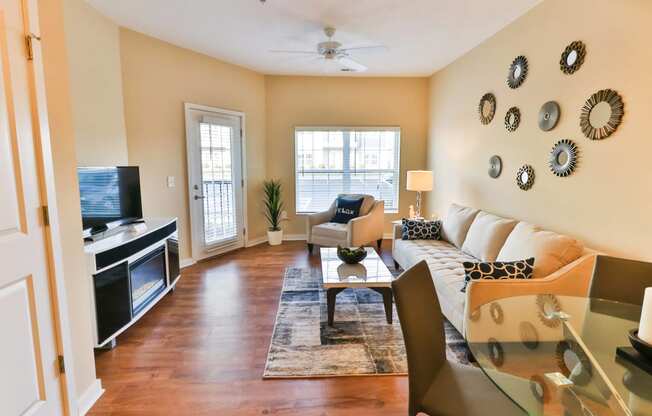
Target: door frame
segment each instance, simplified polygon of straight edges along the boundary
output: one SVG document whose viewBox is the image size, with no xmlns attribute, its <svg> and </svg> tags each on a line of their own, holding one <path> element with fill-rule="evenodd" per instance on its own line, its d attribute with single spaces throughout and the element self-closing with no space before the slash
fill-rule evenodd
<svg viewBox="0 0 652 416">
<path fill-rule="evenodd" d="M 243 243 L 243 247 L 247 246 L 249 231 L 248 227 L 247 200 L 248 181 L 246 165 L 246 116 L 244 112 L 216 107 L 184 102 L 184 114 L 186 131 L 187 181 L 187 195 L 188 207 L 190 215 L 190 224 L 189 224 L 191 244 L 191 255 L 193 260 L 196 261 L 208 258 L 222 254 L 231 250 L 228 246 L 224 248 L 216 249 L 206 254 L 200 253 L 193 236 L 198 231 L 194 229 L 193 224 L 198 223 L 199 219 L 192 208 L 194 202 L 192 192 L 192 188 L 195 178 L 190 174 L 192 166 L 200 162 L 200 160 L 195 160 L 194 153 L 188 150 L 195 144 L 192 140 L 191 119 L 189 114 L 191 110 L 210 112 L 222 115 L 236 117 L 239 119 L 241 132 L 241 156 L 242 204 Z"/>
<path fill-rule="evenodd" d="M 74 373 L 75 369 L 71 332 L 71 325 L 67 307 L 68 303 L 64 278 L 62 241 L 56 195 L 55 172 L 52 151 L 46 91 L 42 46 L 40 40 L 41 31 L 38 16 L 38 8 L 36 0 L 21 0 L 23 11 L 23 24 L 26 39 L 31 37 L 32 59 L 26 57 L 28 71 L 27 75 L 30 100 L 32 132 L 35 152 L 39 195 L 43 214 L 42 229 L 45 238 L 47 269 L 56 350 L 59 356 L 64 357 L 64 370 L 59 376 L 60 393 L 63 406 L 62 412 L 66 415 L 80 415 L 80 404 L 78 400 Z"/>
</svg>

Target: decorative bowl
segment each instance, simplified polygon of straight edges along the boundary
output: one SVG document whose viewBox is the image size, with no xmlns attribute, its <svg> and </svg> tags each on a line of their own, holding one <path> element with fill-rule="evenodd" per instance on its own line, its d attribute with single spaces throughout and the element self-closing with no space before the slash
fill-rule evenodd
<svg viewBox="0 0 652 416">
<path fill-rule="evenodd" d="M 652 345 L 644 341 L 638 337 L 638 329 L 634 329 L 629 331 L 629 338 L 630 342 L 635 349 L 648 360 L 652 361 Z"/>
<path fill-rule="evenodd" d="M 356 248 L 349 248 L 337 246 L 337 255 L 340 260 L 347 264 L 355 264 L 361 261 L 366 258 L 367 254 L 366 250 L 362 247 Z"/>
</svg>

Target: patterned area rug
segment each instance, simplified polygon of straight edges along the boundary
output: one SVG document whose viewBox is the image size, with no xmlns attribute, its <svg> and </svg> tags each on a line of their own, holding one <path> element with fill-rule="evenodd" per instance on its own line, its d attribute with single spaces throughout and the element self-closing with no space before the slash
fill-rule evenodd
<svg viewBox="0 0 652 416">
<path fill-rule="evenodd" d="M 404 344 L 399 321 L 394 307 L 394 323 L 390 325 L 386 321 L 381 295 L 369 289 L 346 289 L 337 296 L 334 327 L 327 326 L 326 292 L 322 289 L 320 272 L 288 267 L 285 274 L 280 302 L 263 378 L 300 378 L 371 375 L 398 375 L 407 373 L 407 364 Z M 448 359 L 467 364 L 467 346 L 461 335 L 447 320 L 445 326 Z"/>
</svg>

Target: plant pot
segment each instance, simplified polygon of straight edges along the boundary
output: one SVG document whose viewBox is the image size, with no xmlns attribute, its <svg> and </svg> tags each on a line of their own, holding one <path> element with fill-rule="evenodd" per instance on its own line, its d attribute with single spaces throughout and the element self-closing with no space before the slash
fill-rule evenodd
<svg viewBox="0 0 652 416">
<path fill-rule="evenodd" d="M 274 246 L 279 245 L 282 243 L 283 235 L 283 230 L 273 231 L 268 230 L 267 232 L 269 245 Z"/>
</svg>

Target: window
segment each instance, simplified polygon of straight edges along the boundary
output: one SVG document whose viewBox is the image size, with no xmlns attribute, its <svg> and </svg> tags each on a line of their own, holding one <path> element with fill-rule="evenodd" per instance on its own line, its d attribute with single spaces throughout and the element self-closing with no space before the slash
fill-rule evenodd
<svg viewBox="0 0 652 416">
<path fill-rule="evenodd" d="M 377 199 L 385 201 L 385 212 L 394 213 L 398 212 L 399 193 L 399 164 L 400 128 L 319 128 L 303 127 L 295 129 L 296 203 L 296 213 L 318 212 L 326 210 L 339 193 L 363 193 L 372 195 Z"/>
</svg>

